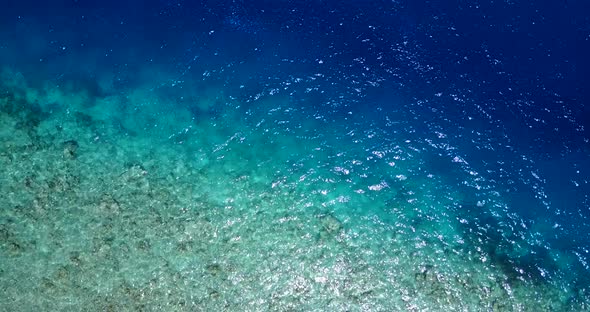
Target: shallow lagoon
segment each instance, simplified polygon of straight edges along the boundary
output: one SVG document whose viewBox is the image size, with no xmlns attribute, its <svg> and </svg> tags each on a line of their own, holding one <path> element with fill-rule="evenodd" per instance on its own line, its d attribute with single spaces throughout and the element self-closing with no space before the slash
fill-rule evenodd
<svg viewBox="0 0 590 312">
<path fill-rule="evenodd" d="M 374 22 L 376 29 L 357 30 L 369 8 L 361 8 L 358 16 L 343 9 L 331 17 L 352 23 L 346 36 L 334 29 L 334 19 L 312 22 L 337 34 L 325 38 L 300 25 L 299 35 L 294 35 L 297 18 L 315 21 L 310 14 L 292 15 L 281 23 L 252 6 L 221 8 L 183 7 L 158 4 L 132 17 L 113 9 L 70 8 L 63 14 L 77 18 L 43 17 L 30 13 L 15 19 L 17 6 L 5 13 L 13 18 L 3 23 L 27 35 L 16 39 L 3 31 L 3 58 L 0 91 L 0 285 L 5 295 L 0 304 L 7 310 L 177 310 L 462 311 L 578 311 L 588 309 L 587 222 L 588 197 L 587 134 L 580 116 L 583 106 L 557 98 L 567 116 L 545 114 L 526 93 L 504 102 L 486 94 L 490 88 L 473 89 L 437 63 L 438 52 L 426 53 L 427 42 L 407 26 L 435 28 L 449 21 L 421 23 L 407 11 L 409 6 L 387 7 L 390 13 L 406 18 L 405 27 L 385 19 Z M 140 36 L 144 18 L 152 22 L 153 36 Z M 568 136 L 553 135 L 544 124 L 564 128 Z M 170 34 L 157 29 L 157 25 L 183 30 Z M 386 54 L 379 40 L 389 40 Z M 564 179 L 562 172 L 578 172 Z M 101 35 L 89 30 L 105 28 Z M 386 37 L 394 29 L 399 37 Z M 530 124 L 531 132 L 518 132 Z M 200 18 L 187 19 L 190 11 Z M 446 32 L 433 32 L 441 38 Z"/>
</svg>

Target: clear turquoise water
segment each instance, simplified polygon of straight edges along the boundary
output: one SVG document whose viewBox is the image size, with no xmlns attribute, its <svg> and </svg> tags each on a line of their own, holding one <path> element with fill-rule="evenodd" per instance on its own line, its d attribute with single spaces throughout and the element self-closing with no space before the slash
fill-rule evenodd
<svg viewBox="0 0 590 312">
<path fill-rule="evenodd" d="M 132 15 L 123 7 L 50 9 L 46 15 L 11 6 L 2 25 L 0 108 L 0 311 L 120 311 L 124 310 L 167 311 L 584 311 L 588 309 L 588 142 L 586 129 L 567 136 L 553 135 L 550 127 L 583 128 L 583 108 L 575 102 L 556 108 L 566 115 L 549 115 L 528 92 L 502 102 L 470 84 L 484 79 L 473 70 L 468 81 L 454 78 L 438 62 L 417 30 L 425 25 L 403 5 L 389 8 L 402 22 L 370 19 L 381 33 L 358 31 L 345 6 L 331 19 L 316 24 L 306 5 L 278 24 L 281 6 L 264 6 L 276 16 L 257 15 L 251 6 L 179 5 L 155 3 Z M 334 32 L 335 21 L 343 21 L 347 37 L 322 38 L 324 29 Z M 379 40 L 389 40 L 388 53 L 381 53 Z M 311 22 L 312 33 L 297 21 Z M 393 28 L 398 37 L 388 37 Z"/>
</svg>

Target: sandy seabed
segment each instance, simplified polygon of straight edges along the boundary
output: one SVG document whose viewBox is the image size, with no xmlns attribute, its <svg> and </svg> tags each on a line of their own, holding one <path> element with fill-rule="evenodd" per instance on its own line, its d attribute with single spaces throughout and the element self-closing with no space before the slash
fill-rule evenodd
<svg viewBox="0 0 590 312">
<path fill-rule="evenodd" d="M 257 111 L 243 111 L 237 100 L 223 97 L 223 90 L 201 97 L 193 110 L 180 106 L 148 86 L 97 96 L 85 89 L 62 86 L 30 87 L 19 72 L 4 70 L 0 90 L 0 254 L 0 310 L 9 311 L 163 311 L 547 311 L 588 310 L 587 295 L 532 278 L 504 268 L 460 230 L 461 223 L 452 210 L 437 212 L 437 207 L 448 207 L 465 196 L 436 177 L 418 175 L 414 169 L 422 162 L 409 148 L 399 147 L 395 164 L 362 147 L 347 149 L 343 139 L 319 132 L 339 131 L 322 125 L 298 123 L 296 128 L 282 125 L 289 102 L 282 97 L 262 99 Z"/>
</svg>

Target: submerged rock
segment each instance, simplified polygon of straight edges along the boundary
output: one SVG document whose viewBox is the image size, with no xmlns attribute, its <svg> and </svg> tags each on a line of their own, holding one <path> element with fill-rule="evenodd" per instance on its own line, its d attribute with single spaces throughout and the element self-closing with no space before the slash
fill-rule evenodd
<svg viewBox="0 0 590 312">
<path fill-rule="evenodd" d="M 79 145 L 77 141 L 73 140 L 68 140 L 63 143 L 63 152 L 64 158 L 68 159 L 72 159 L 76 158 Z"/>
<path fill-rule="evenodd" d="M 327 232 L 331 234 L 335 234 L 339 232 L 342 228 L 342 224 L 340 220 L 339 220 L 335 217 L 332 215 L 328 214 L 321 217 L 321 222 L 323 229 Z"/>
</svg>

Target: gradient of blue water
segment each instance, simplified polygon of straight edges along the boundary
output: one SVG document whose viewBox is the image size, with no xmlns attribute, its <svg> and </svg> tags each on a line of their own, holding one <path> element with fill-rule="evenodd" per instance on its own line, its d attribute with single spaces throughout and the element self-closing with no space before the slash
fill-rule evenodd
<svg viewBox="0 0 590 312">
<path fill-rule="evenodd" d="M 7 3 L 0 26 L 14 28 L 14 36 L 2 39 L 2 62 L 14 64 L 22 71 L 41 80 L 51 77 L 57 82 L 75 77 L 92 77 L 103 68 L 115 69 L 122 90 L 133 87 L 134 73 L 145 65 L 158 64 L 179 74 L 161 90 L 174 93 L 175 88 L 191 88 L 184 83 L 185 78 L 207 74 L 207 81 L 221 85 L 243 104 L 244 117 L 258 114 L 256 96 L 276 90 L 290 95 L 294 113 L 289 116 L 292 125 L 302 125 L 314 118 L 309 135 L 325 135 L 327 146 L 360 157 L 372 149 L 393 149 L 399 140 L 387 141 L 388 137 L 403 138 L 423 149 L 423 166 L 417 169 L 444 177 L 446 183 L 464 189 L 466 200 L 453 207 L 455 214 L 478 222 L 462 231 L 475 234 L 472 238 L 485 237 L 488 252 L 499 265 L 525 267 L 529 276 L 543 278 L 536 268 L 542 267 L 552 274 L 572 274 L 563 278 L 583 286 L 588 282 L 590 238 L 590 117 L 585 79 L 590 70 L 590 26 L 584 14 L 590 9 L 583 1 L 526 4 L 462 2 L 440 4 L 423 1 L 358 3 L 354 1 L 338 2 L 199 2 L 169 1 L 113 3 L 76 2 L 64 1 L 53 6 Z M 345 135 L 351 133 L 376 132 L 372 139 L 363 139 L 356 143 Z M 552 250 L 574 257 L 563 268 L 552 254 Z M 512 240 L 532 241 L 524 251 L 504 244 Z M 498 195 L 507 206 L 486 206 L 491 193 Z M 294 162 L 312 151 L 304 147 L 290 156 Z M 470 185 L 471 173 L 476 172 L 481 185 Z M 367 170 L 385 170 L 377 165 L 369 165 Z M 178 100 L 178 106 L 190 106 L 190 102 Z M 500 223 L 493 215 L 502 215 Z"/>
</svg>

